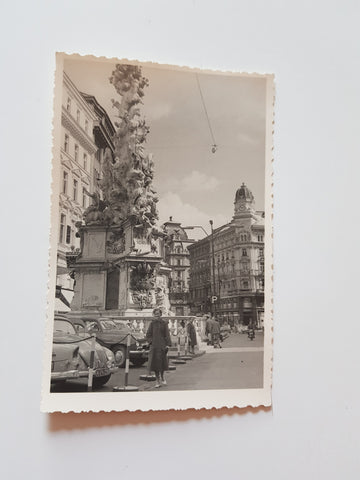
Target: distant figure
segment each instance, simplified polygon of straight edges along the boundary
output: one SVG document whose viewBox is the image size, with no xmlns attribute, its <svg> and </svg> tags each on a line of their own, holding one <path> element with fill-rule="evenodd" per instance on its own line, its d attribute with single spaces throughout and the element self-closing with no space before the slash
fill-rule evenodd
<svg viewBox="0 0 360 480">
<path fill-rule="evenodd" d="M 193 354 L 195 353 L 195 347 L 197 344 L 196 331 L 194 326 L 193 319 L 191 319 L 188 321 L 187 328 L 187 333 L 189 349 L 189 352 Z"/>
<path fill-rule="evenodd" d="M 255 323 L 253 319 L 251 318 L 250 318 L 248 326 L 248 337 L 251 341 L 252 340 L 255 338 Z"/>
<path fill-rule="evenodd" d="M 168 361 L 167 357 L 168 347 L 171 346 L 171 339 L 167 323 L 161 318 L 163 312 L 158 308 L 153 309 L 153 319 L 150 324 L 145 337 L 149 340 L 150 346 L 148 366 L 148 371 L 155 371 L 156 381 L 155 388 L 159 388 L 161 384 L 166 385 L 167 383 L 164 377 L 164 373 L 168 368 Z"/>
<path fill-rule="evenodd" d="M 205 315 L 206 321 L 205 330 L 205 334 L 207 337 L 207 343 L 208 345 L 212 344 L 212 337 L 211 330 L 212 320 L 211 320 L 209 315 Z"/>
<path fill-rule="evenodd" d="M 186 332 L 185 324 L 184 320 L 181 320 L 179 324 L 178 330 L 177 335 L 178 333 L 178 339 L 180 340 L 180 344 L 181 346 L 185 346 L 185 342 Z"/>
<path fill-rule="evenodd" d="M 221 347 L 220 338 L 220 325 L 218 321 L 217 321 L 215 317 L 213 317 L 211 321 L 211 329 L 212 343 L 214 346 L 214 348 L 223 348 Z"/>
</svg>

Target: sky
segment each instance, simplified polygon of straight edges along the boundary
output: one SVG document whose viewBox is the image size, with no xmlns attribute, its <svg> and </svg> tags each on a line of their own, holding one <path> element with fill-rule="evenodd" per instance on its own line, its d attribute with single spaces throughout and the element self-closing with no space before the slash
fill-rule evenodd
<svg viewBox="0 0 360 480">
<path fill-rule="evenodd" d="M 256 210 L 264 210 L 265 150 L 265 118 L 266 82 L 264 78 L 226 74 L 217 74 L 161 68 L 146 65 L 142 67 L 142 74 L 149 79 L 149 86 L 145 90 L 141 111 L 150 128 L 145 151 L 152 154 L 155 166 L 154 187 L 160 198 L 158 205 L 160 224 L 171 217 L 184 225 L 200 225 L 209 233 L 209 219 L 213 220 L 215 228 L 229 222 L 233 216 L 235 192 L 244 182 L 254 194 Z M 116 112 L 110 99 L 121 100 L 109 79 L 115 67 L 116 62 L 78 59 L 65 59 L 64 70 L 80 91 L 93 95 L 107 112 L 112 121 L 116 120 Z M 200 239 L 203 234 L 200 228 L 189 236 Z M 216 153 L 212 153 L 213 137 L 218 147 Z"/>
</svg>

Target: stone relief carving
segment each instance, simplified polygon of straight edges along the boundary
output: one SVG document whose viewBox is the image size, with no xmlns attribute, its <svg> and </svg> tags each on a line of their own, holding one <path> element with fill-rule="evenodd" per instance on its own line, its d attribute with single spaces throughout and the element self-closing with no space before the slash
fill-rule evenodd
<svg viewBox="0 0 360 480">
<path fill-rule="evenodd" d="M 120 254 L 124 252 L 125 250 L 125 236 L 123 231 L 122 229 L 119 231 L 112 231 L 108 232 L 107 236 L 106 245 L 106 249 L 107 253 L 114 254 Z"/>
</svg>

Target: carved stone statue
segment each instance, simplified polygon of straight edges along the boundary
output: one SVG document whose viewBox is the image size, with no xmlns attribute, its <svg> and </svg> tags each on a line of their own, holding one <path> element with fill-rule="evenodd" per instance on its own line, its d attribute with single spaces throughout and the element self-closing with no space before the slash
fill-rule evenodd
<svg viewBox="0 0 360 480">
<path fill-rule="evenodd" d="M 93 202 L 85 211 L 83 215 L 84 219 L 86 225 L 103 224 L 104 218 L 104 211 L 106 207 L 106 203 L 100 199 L 100 196 L 98 192 L 95 192 L 92 194 L 85 189 L 84 188 L 84 192 L 91 198 L 92 198 Z"/>
<path fill-rule="evenodd" d="M 148 80 L 142 76 L 141 67 L 137 66 L 118 64 L 112 74 L 110 81 L 121 98 L 121 101 L 113 101 L 113 105 L 118 111 L 118 121 L 115 125 L 117 129 L 113 139 L 115 147 L 114 160 L 109 149 L 105 153 L 103 167 L 103 178 L 101 182 L 101 188 L 103 192 L 106 209 L 104 213 L 104 220 L 110 225 L 119 224 L 129 217 L 133 218 L 139 236 L 146 237 L 151 234 L 151 230 L 154 226 L 158 218 L 156 205 L 158 198 L 152 187 L 154 172 L 154 166 L 151 156 L 144 151 L 144 145 L 149 129 L 144 119 L 141 119 L 139 106 L 144 95 L 144 89 L 148 84 Z"/>
</svg>

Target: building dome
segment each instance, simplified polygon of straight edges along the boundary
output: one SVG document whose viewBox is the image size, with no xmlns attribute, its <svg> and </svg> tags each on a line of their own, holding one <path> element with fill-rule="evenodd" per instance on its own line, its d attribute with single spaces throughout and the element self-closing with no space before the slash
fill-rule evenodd
<svg viewBox="0 0 360 480">
<path fill-rule="evenodd" d="M 188 236 L 185 230 L 181 227 L 181 223 L 177 222 L 174 222 L 170 216 L 169 221 L 168 221 L 163 224 L 163 226 L 166 230 L 167 235 L 172 235 L 174 240 L 180 240 L 180 241 L 184 240 L 188 240 Z"/>
<path fill-rule="evenodd" d="M 254 197 L 252 193 L 245 184 L 246 183 L 242 183 L 241 187 L 236 191 L 235 202 L 242 201 L 247 201 L 252 202 L 254 201 Z"/>
</svg>

